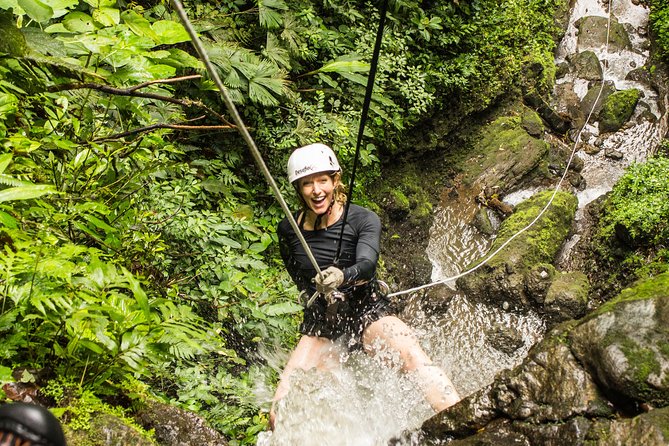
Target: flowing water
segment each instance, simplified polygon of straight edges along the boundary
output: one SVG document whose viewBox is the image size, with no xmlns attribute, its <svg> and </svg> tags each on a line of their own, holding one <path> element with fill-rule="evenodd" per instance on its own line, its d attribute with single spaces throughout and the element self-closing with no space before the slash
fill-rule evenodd
<svg viewBox="0 0 669 446">
<path fill-rule="evenodd" d="M 266 432 L 259 434 L 257 446 L 299 445 L 366 446 L 386 445 L 390 439 L 404 431 L 418 428 L 433 412 L 423 399 L 412 377 L 400 373 L 394 358 L 372 358 L 360 352 L 348 352 L 343 346 L 334 346 L 332 353 L 334 367 L 332 371 L 313 370 L 295 374 L 291 392 L 279 404 L 277 427 L 273 434 Z M 645 47 L 648 10 L 627 0 L 612 0 L 612 13 L 629 33 L 634 48 L 615 52 L 605 51 L 605 47 L 587 48 L 579 45 L 575 21 L 584 16 L 608 16 L 608 4 L 594 0 L 576 0 L 568 30 L 557 51 L 556 64 L 564 61 L 569 54 L 592 49 L 603 63 L 605 80 L 613 82 L 617 89 L 639 88 L 644 95 L 630 124 L 614 134 L 600 135 L 597 125 L 586 125 L 581 138 L 587 145 L 602 148 L 599 152 L 579 150 L 578 155 L 584 160 L 583 176 L 587 186 L 577 193 L 580 211 L 588 203 L 609 190 L 631 162 L 645 160 L 666 130 L 666 117 L 661 115 L 658 94 L 645 85 L 624 79 L 629 71 L 646 63 L 649 54 Z M 424 348 L 435 362 L 447 372 L 461 396 L 466 396 L 493 381 L 496 373 L 520 364 L 531 346 L 543 337 L 545 327 L 540 318 L 533 314 L 518 315 L 470 301 L 455 290 L 446 298 L 448 310 L 437 316 L 415 311 L 413 320 L 407 322 L 416 330 Z M 436 281 L 452 276 L 488 251 L 493 239 L 478 232 L 469 222 L 478 208 L 471 199 L 445 198 L 437 210 L 426 254 L 434 264 L 432 279 Z M 587 91 L 588 81 L 566 76 L 558 81 L 558 85 L 568 83 L 573 93 L 582 98 Z M 504 197 L 507 203 L 516 204 L 532 195 L 536 190 L 522 190 Z M 284 352 L 283 359 L 270 361 L 278 370 L 289 352 Z M 266 389 L 262 400 L 269 401 L 272 391 Z M 610 156 L 614 151 L 620 155 L 614 159 Z M 577 234 L 568 244 L 578 241 Z M 447 283 L 454 290 L 454 283 Z"/>
</svg>

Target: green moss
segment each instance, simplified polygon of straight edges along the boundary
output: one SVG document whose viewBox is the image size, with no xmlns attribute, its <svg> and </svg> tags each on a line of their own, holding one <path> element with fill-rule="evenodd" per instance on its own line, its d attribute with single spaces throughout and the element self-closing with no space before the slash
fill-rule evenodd
<svg viewBox="0 0 669 446">
<path fill-rule="evenodd" d="M 640 90 L 634 89 L 619 91 L 612 94 L 604 101 L 602 108 L 599 114 L 600 126 L 600 130 L 604 132 L 614 132 L 621 128 L 626 121 L 631 117 L 637 104 L 641 94 Z"/>
<path fill-rule="evenodd" d="M 649 387 L 647 383 L 648 377 L 652 374 L 659 374 L 661 370 L 660 364 L 657 359 L 655 352 L 650 349 L 641 347 L 628 338 L 624 338 L 621 343 L 621 349 L 627 359 L 635 381 L 635 385 L 643 394 L 650 391 Z"/>
<path fill-rule="evenodd" d="M 521 254 L 516 257 L 523 257 L 514 260 L 522 261 L 524 265 L 528 267 L 541 263 L 552 263 L 562 243 L 568 234 L 577 206 L 577 200 L 574 195 L 564 192 L 558 192 L 550 206 L 537 222 L 509 244 L 507 248 L 510 251 L 514 250 Z M 538 216 L 540 212 L 552 196 L 553 191 L 545 191 L 538 194 L 518 205 L 513 214 L 502 225 L 492 250 L 496 249 L 509 238 L 523 229 Z M 499 257 L 496 262 L 506 262 L 509 258 Z M 528 244 L 533 249 L 527 249 Z M 495 264 L 495 257 L 491 263 Z"/>
</svg>

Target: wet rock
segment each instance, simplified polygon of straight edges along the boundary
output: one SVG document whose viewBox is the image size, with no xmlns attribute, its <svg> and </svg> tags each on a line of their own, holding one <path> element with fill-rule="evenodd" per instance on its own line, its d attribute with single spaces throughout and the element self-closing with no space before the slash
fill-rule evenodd
<svg viewBox="0 0 669 446">
<path fill-rule="evenodd" d="M 582 158 L 577 155 L 575 155 L 572 159 L 570 164 L 569 169 L 575 172 L 580 172 L 582 171 L 584 166 L 584 162 Z"/>
<path fill-rule="evenodd" d="M 564 61 L 559 63 L 556 66 L 556 76 L 555 74 L 556 79 L 560 79 L 567 75 L 569 73 L 570 67 L 568 62 Z"/>
<path fill-rule="evenodd" d="M 628 89 L 630 90 L 618 91 L 611 94 L 602 102 L 602 106 L 599 112 L 599 127 L 601 132 L 614 132 L 620 129 L 630 118 L 633 114 L 641 94 L 640 90 L 636 89 Z"/>
<path fill-rule="evenodd" d="M 583 149 L 586 154 L 590 155 L 594 155 L 600 152 L 602 148 L 594 145 L 586 144 L 584 144 Z"/>
<path fill-rule="evenodd" d="M 568 345 L 562 342 L 566 328 L 562 326 L 552 331 L 544 341 L 532 348 L 522 365 L 513 370 L 500 373 L 494 383 L 464 399 L 455 406 L 432 417 L 423 424 L 422 429 L 428 437 L 435 438 L 455 437 L 460 438 L 470 436 L 482 429 L 495 428 L 494 421 L 506 419 L 536 424 L 557 422 L 581 416 L 607 416 L 612 413 L 610 405 L 599 390 L 594 381 L 580 364 L 571 352 Z"/>
<path fill-rule="evenodd" d="M 555 322 L 559 322 L 571 319 L 579 318 L 583 316 L 587 307 L 589 286 L 588 280 L 585 274 L 577 271 L 572 272 L 560 273 L 552 282 L 547 292 L 544 304 L 544 309 L 549 318 Z"/>
<path fill-rule="evenodd" d="M 548 290 L 556 273 L 555 268 L 549 264 L 540 264 L 531 268 L 525 275 L 525 292 L 538 304 L 543 304 Z"/>
<path fill-rule="evenodd" d="M 529 277 L 536 273 L 535 266 L 543 264 L 552 264 L 570 230 L 572 221 L 576 211 L 577 201 L 573 195 L 565 192 L 558 192 L 552 204 L 535 224 L 511 241 L 505 248 L 485 265 L 473 273 L 459 279 L 456 286 L 473 300 L 487 302 L 493 305 L 498 305 L 506 300 L 512 308 L 522 309 L 533 308 L 541 312 L 541 305 L 536 302 L 543 297 L 537 298 L 529 294 L 527 284 L 532 281 Z M 498 232 L 498 236 L 490 250 L 493 251 L 510 237 L 533 221 L 552 194 L 552 190 L 538 194 L 519 204 L 513 214 L 502 223 Z"/>
<path fill-rule="evenodd" d="M 592 51 L 588 50 L 576 54 L 570 57 L 569 60 L 575 75 L 579 78 L 594 81 L 601 81 L 603 78 L 603 71 L 597 55 Z"/>
<path fill-rule="evenodd" d="M 584 121 L 587 116 L 592 112 L 592 116 L 597 116 L 601 111 L 604 101 L 612 94 L 616 91 L 615 86 L 612 81 L 607 81 L 603 84 L 598 84 L 590 88 L 583 99 L 580 103 L 581 121 Z M 584 124 L 580 121 L 580 125 Z"/>
<path fill-rule="evenodd" d="M 608 18 L 597 16 L 587 16 L 576 21 L 575 25 L 578 29 L 578 41 L 577 45 L 579 50 L 588 49 L 596 49 L 605 47 L 608 40 L 608 48 L 610 52 L 615 52 L 623 50 L 631 50 L 632 46 L 629 36 L 623 25 L 621 24 L 613 17 L 611 21 L 611 29 L 607 33 L 608 23 Z"/>
<path fill-rule="evenodd" d="M 634 287 L 624 290 L 618 297 L 607 303 L 573 329 L 570 336 L 574 352 L 581 362 L 587 366 L 602 385 L 612 394 L 624 399 L 646 402 L 655 406 L 665 406 L 669 404 L 669 315 L 669 272 L 656 277 L 639 282 Z"/>
<path fill-rule="evenodd" d="M 495 234 L 495 229 L 486 209 L 482 207 L 477 212 L 472 223 L 477 230 L 484 234 L 491 236 Z"/>
<path fill-rule="evenodd" d="M 530 109 L 525 109 L 521 117 L 521 125 L 526 132 L 530 135 L 536 138 L 541 137 L 545 131 L 545 127 L 539 115 L 534 111 Z"/>
<path fill-rule="evenodd" d="M 135 418 L 145 429 L 155 429 L 155 437 L 161 446 L 224 446 L 228 444 L 227 440 L 219 433 L 210 427 L 204 419 L 191 412 L 183 410 L 177 407 L 155 402 L 149 402 L 147 406 L 138 411 Z M 135 444 L 131 442 L 123 444 Z"/>
<path fill-rule="evenodd" d="M 582 175 L 581 175 L 577 173 L 570 173 L 567 177 L 567 179 L 572 186 L 576 189 L 578 190 L 582 190 L 585 186 L 585 181 Z"/>
<path fill-rule="evenodd" d="M 622 160 L 624 156 L 622 152 L 615 149 L 610 148 L 606 148 L 604 153 L 605 157 L 616 160 Z"/>
<path fill-rule="evenodd" d="M 534 108 L 540 116 L 548 125 L 553 131 L 559 134 L 563 134 L 567 132 L 571 125 L 570 121 L 568 118 L 561 115 L 555 110 L 535 92 L 524 95 L 524 102 Z"/>
<path fill-rule="evenodd" d="M 498 327 L 494 329 L 486 332 L 486 340 L 493 348 L 509 355 L 513 354 L 513 353 L 526 344 L 519 332 L 508 327 Z"/>
<path fill-rule="evenodd" d="M 652 82 L 650 73 L 648 69 L 644 66 L 636 68 L 631 71 L 626 75 L 625 79 L 641 83 L 650 86 Z"/>
</svg>

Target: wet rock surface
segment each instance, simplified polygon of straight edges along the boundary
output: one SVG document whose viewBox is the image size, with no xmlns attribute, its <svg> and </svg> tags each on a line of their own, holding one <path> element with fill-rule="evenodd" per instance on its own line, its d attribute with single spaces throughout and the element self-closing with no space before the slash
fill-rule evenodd
<svg viewBox="0 0 669 446">
<path fill-rule="evenodd" d="M 533 347 L 524 362 L 513 370 L 504 372 L 490 385 L 469 396 L 455 406 L 434 416 L 423 424 L 421 432 L 425 444 L 437 444 L 444 439 L 455 445 L 520 444 L 535 445 L 556 444 L 589 445 L 660 445 L 668 442 L 669 400 L 669 349 L 667 349 L 669 306 L 669 272 L 653 278 L 641 281 L 590 315 L 580 320 L 572 320 L 555 327 L 541 342 Z M 625 417 L 616 417 L 625 412 Z"/>
</svg>

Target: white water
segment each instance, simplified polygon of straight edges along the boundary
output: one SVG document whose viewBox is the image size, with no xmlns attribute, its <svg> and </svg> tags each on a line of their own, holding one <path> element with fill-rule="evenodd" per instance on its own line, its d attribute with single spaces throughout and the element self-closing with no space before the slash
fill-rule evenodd
<svg viewBox="0 0 669 446">
<path fill-rule="evenodd" d="M 334 352 L 338 365 L 333 373 L 314 370 L 295 374 L 291 392 L 279 405 L 277 428 L 273 434 L 266 432 L 259 434 L 257 446 L 301 445 L 338 446 L 366 446 L 387 445 L 389 440 L 404 431 L 417 428 L 433 414 L 411 377 L 383 364 L 385 358 L 371 358 L 361 352 L 347 353 L 343 348 Z M 470 301 L 464 296 L 455 293 L 450 299 L 447 313 L 431 318 L 418 310 L 410 324 L 416 331 L 426 352 L 447 372 L 459 393 L 465 396 L 492 382 L 499 371 L 512 368 L 521 362 L 532 345 L 540 340 L 544 332 L 544 323 L 535 315 L 516 315 Z M 587 125 L 582 141 L 602 148 L 601 152 L 591 155 L 579 150 L 578 154 L 584 161 L 583 176 L 588 186 L 578 194 L 580 208 L 608 191 L 630 163 L 644 160 L 666 130 L 666 117 L 660 116 L 657 94 L 644 85 L 623 80 L 628 70 L 646 64 L 648 54 L 640 45 L 645 38 L 648 14 L 643 7 L 633 5 L 630 0 L 611 0 L 617 20 L 626 25 L 636 49 L 613 54 L 607 53 L 601 48 L 591 48 L 605 64 L 605 79 L 613 81 L 617 89 L 639 88 L 643 91 L 645 107 L 659 119 L 657 124 L 639 118 L 639 112 L 631 119 L 634 125 L 612 135 L 600 135 L 596 125 Z M 466 223 L 477 209 L 473 201 L 452 200 L 443 202 L 435 212 L 435 221 L 426 253 L 434 265 L 432 279 L 436 281 L 456 274 L 473 261 L 483 256 L 493 241 Z M 574 23 L 578 18 L 589 15 L 607 16 L 606 7 L 596 0 L 576 0 L 567 33 L 557 52 L 556 62 L 562 62 L 568 54 L 587 49 L 579 47 Z M 519 348 L 505 353 L 492 347 L 496 333 L 503 333 L 518 341 Z M 587 81 L 565 77 L 559 83 L 572 82 L 574 91 L 581 99 L 587 91 Z M 525 190 L 507 196 L 504 201 L 515 205 L 536 192 Z M 607 149 L 620 151 L 623 159 L 615 161 L 605 156 Z M 263 400 L 268 403 L 273 389 L 266 389 Z M 579 241 L 578 234 L 567 243 L 568 247 Z M 282 360 L 275 364 L 278 370 Z"/>
</svg>

